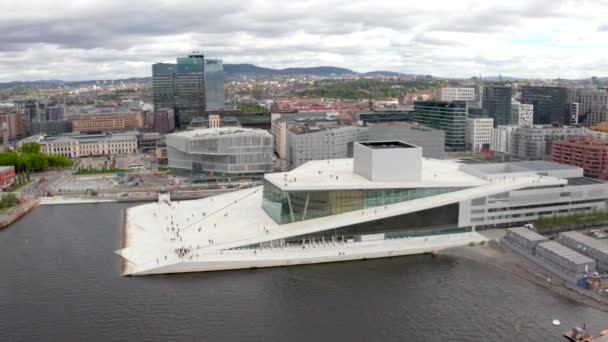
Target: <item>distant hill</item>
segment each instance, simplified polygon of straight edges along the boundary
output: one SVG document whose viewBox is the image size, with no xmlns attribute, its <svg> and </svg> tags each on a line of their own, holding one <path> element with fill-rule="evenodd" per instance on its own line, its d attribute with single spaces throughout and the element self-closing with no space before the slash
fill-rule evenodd
<svg viewBox="0 0 608 342">
<path fill-rule="evenodd" d="M 275 69 L 261 67 L 250 64 L 224 64 L 224 72 L 229 76 L 244 75 L 248 74 L 253 75 L 314 75 L 318 76 L 353 75 L 357 73 L 349 69 L 329 66 L 325 66 L 302 68 L 297 68 Z"/>
<path fill-rule="evenodd" d="M 502 76 L 482 76 L 482 79 L 488 81 L 500 81 L 498 80 L 502 79 L 502 81 L 510 81 L 525 80 L 527 79 L 522 77 Z"/>
<path fill-rule="evenodd" d="M 404 76 L 405 74 L 397 72 L 389 71 L 370 71 L 372 72 L 367 72 L 359 74 L 362 76 L 375 77 L 395 77 Z"/>
<path fill-rule="evenodd" d="M 393 77 L 406 76 L 406 74 L 390 71 L 374 71 L 362 73 L 349 69 L 331 66 L 303 67 L 299 67 L 279 69 L 267 68 L 258 66 L 251 64 L 223 64 L 226 77 L 235 77 L 240 75 L 263 76 L 271 76 L 275 75 L 280 76 L 301 76 L 305 75 L 316 76 L 326 76 L 324 77 L 337 76 L 388 77 Z M 77 85 L 96 84 L 97 80 L 70 81 L 56 80 L 39 80 L 35 81 L 17 81 L 0 83 L 0 89 L 12 88 L 21 86 L 28 87 L 40 87 L 64 85 Z M 152 78 L 148 76 L 146 77 L 136 77 L 125 79 L 118 79 L 112 81 L 116 82 L 144 82 L 148 81 Z M 99 80 L 106 82 L 111 80 Z"/>
</svg>

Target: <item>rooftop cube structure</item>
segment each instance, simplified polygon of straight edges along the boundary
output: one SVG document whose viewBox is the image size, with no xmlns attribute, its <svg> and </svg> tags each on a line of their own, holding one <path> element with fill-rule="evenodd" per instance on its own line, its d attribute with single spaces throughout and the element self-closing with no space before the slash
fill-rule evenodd
<svg viewBox="0 0 608 342">
<path fill-rule="evenodd" d="M 375 141 L 373 142 L 358 142 L 354 143 L 354 173 L 376 182 L 415 182 L 421 180 L 422 172 L 422 150 L 420 147 L 399 141 Z"/>
</svg>

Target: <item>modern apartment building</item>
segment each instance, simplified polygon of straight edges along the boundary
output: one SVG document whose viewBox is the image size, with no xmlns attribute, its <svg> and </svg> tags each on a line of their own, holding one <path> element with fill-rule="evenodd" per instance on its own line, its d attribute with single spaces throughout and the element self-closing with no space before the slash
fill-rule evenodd
<svg viewBox="0 0 608 342">
<path fill-rule="evenodd" d="M 272 159 L 273 155 L 272 136 L 264 130 L 243 128 L 225 127 L 227 128 L 212 128 L 193 130 L 170 134 L 166 136 L 168 159 L 168 165 L 172 174 L 183 176 L 201 176 L 205 175 L 226 176 L 259 175 L 272 171 Z"/>
<path fill-rule="evenodd" d="M 565 124 L 569 121 L 568 89 L 564 87 L 528 86 L 522 86 L 521 103 L 533 105 L 534 112 L 533 116 L 534 124 L 552 124 L 554 123 Z"/>
<path fill-rule="evenodd" d="M 0 126 L 1 142 L 13 141 L 24 136 L 23 124 L 20 111 L 12 109 L 0 109 Z"/>
<path fill-rule="evenodd" d="M 145 124 L 145 116 L 143 112 L 112 112 L 110 113 L 82 114 L 82 115 L 74 117 L 72 124 L 73 132 L 77 133 L 96 132 L 117 132 L 143 128 Z"/>
<path fill-rule="evenodd" d="M 511 115 L 511 119 L 510 123 L 515 125 L 525 127 L 529 127 L 533 125 L 533 116 L 534 110 L 532 104 L 523 104 L 519 101 L 513 100 L 511 107 L 512 108 Z"/>
<path fill-rule="evenodd" d="M 568 102 L 571 104 L 578 103 L 578 123 L 588 127 L 603 122 L 608 121 L 608 92 L 605 90 L 600 90 L 593 88 L 577 88 L 568 90 Z"/>
<path fill-rule="evenodd" d="M 446 151 L 462 151 L 466 148 L 465 137 L 465 121 L 467 113 L 467 106 L 465 103 L 453 102 L 429 101 L 414 101 L 414 121 L 415 121 L 425 126 L 442 130 L 445 132 L 445 143 Z"/>
<path fill-rule="evenodd" d="M 512 90 L 511 86 L 487 86 L 483 88 L 482 105 L 482 113 L 483 115 L 494 119 L 494 126 L 510 124 L 511 120 L 512 110 L 511 106 L 512 100 Z"/>
<path fill-rule="evenodd" d="M 317 160 L 335 159 L 346 158 L 352 155 L 353 142 L 368 140 L 368 132 L 366 127 L 335 125 L 319 125 L 318 124 L 288 128 L 286 134 L 287 139 L 286 160 L 289 168 L 296 168 L 310 161 Z"/>
<path fill-rule="evenodd" d="M 479 151 L 490 148 L 491 140 L 491 133 L 493 129 L 493 118 L 467 118 L 466 121 L 465 132 L 465 136 L 466 146 L 467 150 L 475 151 Z"/>
<path fill-rule="evenodd" d="M 304 116 L 300 117 L 291 117 L 283 118 L 275 114 L 275 118 L 272 122 L 271 133 L 273 135 L 274 149 L 280 159 L 287 159 L 288 147 L 288 142 L 287 137 L 289 129 L 295 128 L 314 127 L 318 127 L 320 128 L 328 126 L 335 127 L 339 126 L 338 120 L 322 117 L 317 115 L 309 117 Z"/>
<path fill-rule="evenodd" d="M 608 141 L 603 140 L 599 140 L 593 137 L 585 136 L 579 136 L 553 142 L 551 155 L 553 161 L 562 164 L 566 164 L 579 167 L 584 170 L 585 176 L 597 178 L 604 180 L 608 180 Z"/>
<path fill-rule="evenodd" d="M 513 125 L 500 125 L 491 130 L 490 150 L 500 153 L 508 154 L 511 150 L 511 144 L 512 132 L 518 129 L 521 126 Z"/>
<path fill-rule="evenodd" d="M 587 135 L 586 129 L 579 127 L 560 126 L 548 125 L 537 125 L 530 127 L 521 127 L 511 132 L 511 142 L 509 154 L 517 158 L 525 160 L 538 160 L 549 159 L 551 155 L 551 150 L 553 141 L 575 136 Z"/>
</svg>

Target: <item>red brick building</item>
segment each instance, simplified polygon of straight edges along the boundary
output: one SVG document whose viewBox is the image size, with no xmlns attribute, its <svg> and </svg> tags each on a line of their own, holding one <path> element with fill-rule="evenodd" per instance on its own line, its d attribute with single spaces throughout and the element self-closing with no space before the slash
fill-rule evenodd
<svg viewBox="0 0 608 342">
<path fill-rule="evenodd" d="M 0 166 L 0 186 L 2 190 L 6 190 L 12 187 L 15 183 L 15 170 L 14 166 Z"/>
<path fill-rule="evenodd" d="M 551 155 L 554 162 L 580 167 L 584 169 L 585 176 L 597 178 L 604 180 L 608 180 L 608 141 L 598 140 L 592 137 L 584 136 L 579 136 L 553 142 Z"/>
</svg>

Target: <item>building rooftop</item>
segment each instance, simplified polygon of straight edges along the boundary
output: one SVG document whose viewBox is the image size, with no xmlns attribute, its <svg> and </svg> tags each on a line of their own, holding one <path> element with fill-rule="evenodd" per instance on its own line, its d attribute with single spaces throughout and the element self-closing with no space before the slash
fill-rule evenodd
<svg viewBox="0 0 608 342">
<path fill-rule="evenodd" d="M 177 136 L 185 138 L 201 138 L 214 136 L 227 135 L 231 135 L 244 134 L 249 135 L 272 136 L 267 131 L 260 129 L 249 128 L 231 127 L 221 127 L 219 128 L 214 128 L 198 129 L 186 131 L 170 134 L 170 136 Z"/>
<path fill-rule="evenodd" d="M 522 237 L 529 241 L 541 241 L 548 240 L 548 238 L 537 233 L 529 229 L 521 227 L 517 227 L 519 228 L 511 228 L 507 230 L 510 231 L 516 234 L 517 235 Z"/>
<path fill-rule="evenodd" d="M 374 149 L 386 149 L 407 148 L 417 148 L 417 146 L 416 146 L 399 141 L 377 141 L 373 142 L 360 142 L 361 145 Z"/>
<path fill-rule="evenodd" d="M 414 122 L 382 122 L 380 123 L 376 123 L 368 124 L 369 127 L 378 127 L 397 128 L 404 127 L 408 128 L 412 130 L 427 131 L 439 131 L 443 132 L 444 131 L 427 126 Z"/>
<path fill-rule="evenodd" d="M 522 174 L 526 173 L 531 174 L 541 174 L 548 175 L 551 173 L 568 173 L 568 176 L 562 176 L 559 178 L 582 177 L 582 169 L 574 166 L 545 161 L 525 161 L 521 162 L 493 163 L 463 165 L 462 169 L 466 172 L 476 175 L 485 179 L 508 176 L 511 177 L 517 174 Z"/>
<path fill-rule="evenodd" d="M 574 231 L 570 231 L 568 232 L 560 233 L 559 235 L 567 237 L 589 247 L 593 248 L 602 252 L 608 255 L 608 245 L 606 241 L 598 240 L 578 232 Z"/>
<path fill-rule="evenodd" d="M 597 179 L 586 177 L 574 177 L 570 178 L 566 178 L 568 182 L 568 185 L 578 186 L 579 185 L 583 185 L 600 184 L 604 183 L 604 181 Z"/>
<path fill-rule="evenodd" d="M 341 189 L 345 190 L 360 189 L 414 188 L 419 187 L 473 187 L 488 184 L 489 182 L 460 170 L 460 164 L 450 161 L 422 158 L 422 175 L 420 180 L 415 182 L 375 182 L 355 173 L 353 169 L 354 159 L 317 160 L 309 162 L 289 172 L 266 174 L 265 179 L 281 189 L 286 191 L 309 190 L 320 190 Z"/>
<path fill-rule="evenodd" d="M 562 245 L 557 242 L 553 241 L 544 242 L 539 244 L 538 246 L 543 248 L 572 262 L 578 264 L 593 263 L 594 260 L 569 248 Z"/>
<path fill-rule="evenodd" d="M 331 123 L 319 125 L 303 125 L 289 128 L 290 132 L 297 135 L 302 134 L 306 134 L 319 132 L 323 131 L 340 129 L 345 128 L 351 128 L 349 127 L 355 128 L 359 126 L 357 126 L 340 124 L 336 123 L 337 124 Z M 327 122 L 332 122 L 331 120 Z M 319 121 L 315 121 L 315 123 L 317 122 Z"/>
<path fill-rule="evenodd" d="M 139 132 L 126 132 L 122 133 L 115 133 L 93 134 L 69 134 L 54 136 L 47 136 L 39 135 L 28 137 L 21 142 L 31 141 L 35 141 L 41 143 L 56 142 L 79 141 L 86 142 L 86 141 L 109 140 L 122 140 L 126 138 L 131 139 L 137 139 Z"/>
</svg>

